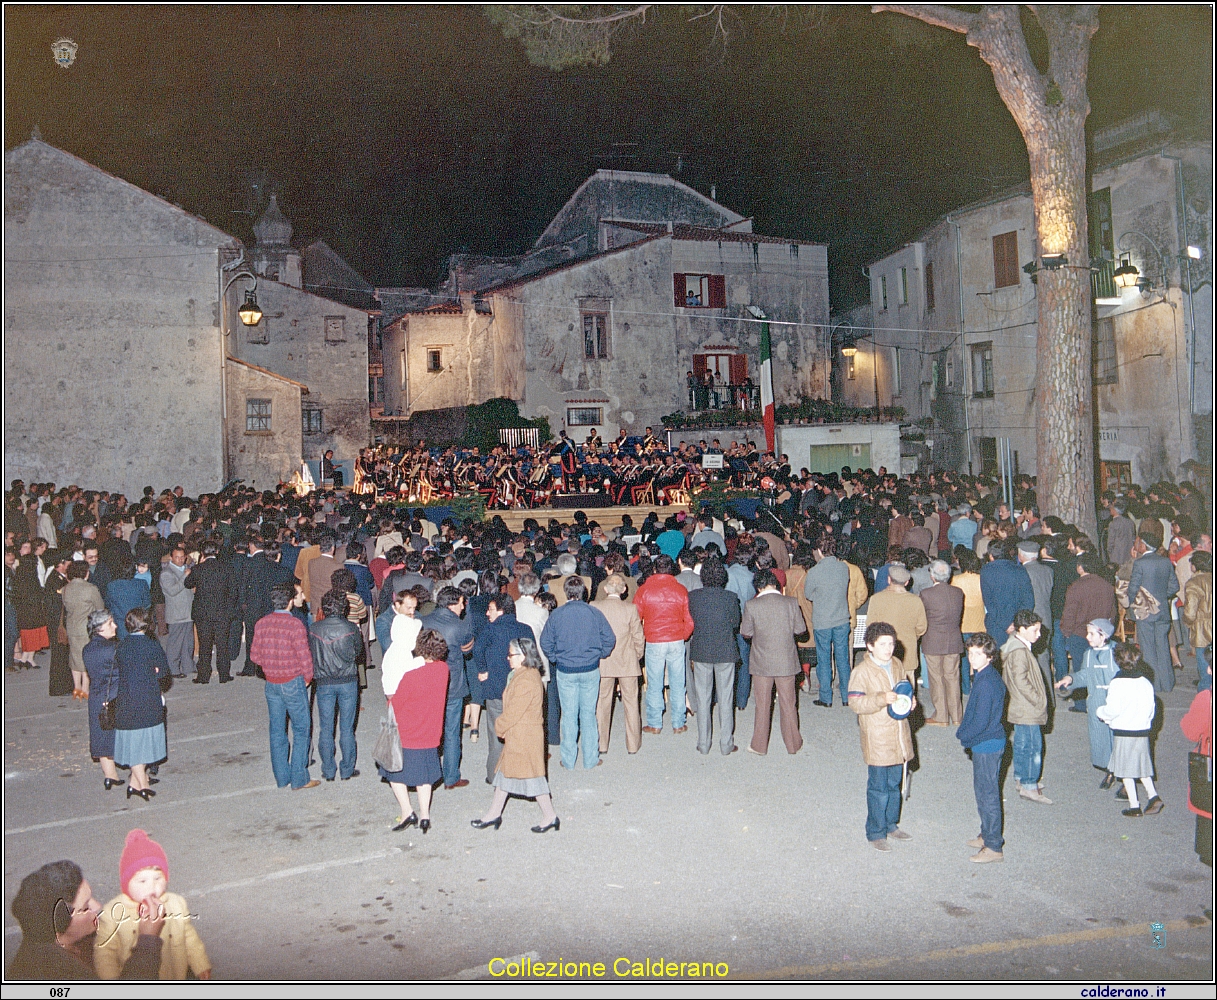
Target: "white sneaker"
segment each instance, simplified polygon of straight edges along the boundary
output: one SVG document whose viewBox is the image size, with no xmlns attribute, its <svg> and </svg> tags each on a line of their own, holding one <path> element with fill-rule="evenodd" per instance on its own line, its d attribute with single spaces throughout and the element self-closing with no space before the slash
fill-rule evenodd
<svg viewBox="0 0 1217 1000">
<path fill-rule="evenodd" d="M 1027 789 L 1020 786 L 1019 791 L 1020 797 L 1042 804 L 1052 804 L 1052 800 L 1047 797 L 1037 788 Z"/>
</svg>

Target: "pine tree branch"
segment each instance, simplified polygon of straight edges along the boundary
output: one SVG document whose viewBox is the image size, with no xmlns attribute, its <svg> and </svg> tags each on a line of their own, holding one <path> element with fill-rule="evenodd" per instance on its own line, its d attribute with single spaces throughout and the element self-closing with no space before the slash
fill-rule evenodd
<svg viewBox="0 0 1217 1000">
<path fill-rule="evenodd" d="M 905 15 L 929 24 L 967 35 L 972 29 L 976 16 L 946 5 L 936 4 L 872 4 L 871 13 L 893 12 Z"/>
</svg>

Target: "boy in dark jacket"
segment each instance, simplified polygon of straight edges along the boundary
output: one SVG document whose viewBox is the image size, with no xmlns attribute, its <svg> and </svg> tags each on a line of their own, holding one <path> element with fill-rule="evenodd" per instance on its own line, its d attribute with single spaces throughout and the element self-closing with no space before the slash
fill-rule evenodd
<svg viewBox="0 0 1217 1000">
<path fill-rule="evenodd" d="M 1002 807 L 1000 787 L 1000 765 L 1006 742 L 1003 718 L 1006 687 L 994 664 L 998 647 L 987 633 L 972 633 L 965 644 L 969 664 L 973 673 L 972 688 L 957 735 L 964 748 L 971 751 L 973 764 L 974 791 L 981 822 L 981 836 L 967 842 L 969 846 L 981 849 L 969 859 L 975 863 L 1004 862 L 1002 830 Z"/>
</svg>

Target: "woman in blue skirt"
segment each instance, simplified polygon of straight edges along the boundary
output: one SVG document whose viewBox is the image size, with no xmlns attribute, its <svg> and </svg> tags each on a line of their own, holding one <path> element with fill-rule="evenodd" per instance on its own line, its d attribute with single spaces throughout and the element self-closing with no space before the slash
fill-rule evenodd
<svg viewBox="0 0 1217 1000">
<path fill-rule="evenodd" d="M 117 701 L 114 758 L 118 764 L 131 767 L 131 774 L 126 797 L 138 796 L 147 801 L 156 794 L 151 788 L 146 768 L 167 758 L 161 679 L 170 677 L 168 661 L 160 644 L 149 636 L 151 609 L 135 608 L 127 613 L 125 623 L 128 637 L 119 642 L 115 656 L 117 667 Z"/>
</svg>

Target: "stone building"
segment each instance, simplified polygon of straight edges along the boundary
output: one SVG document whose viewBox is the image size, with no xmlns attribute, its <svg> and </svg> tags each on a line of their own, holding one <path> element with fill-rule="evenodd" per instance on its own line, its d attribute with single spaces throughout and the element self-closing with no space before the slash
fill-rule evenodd
<svg viewBox="0 0 1217 1000">
<path fill-rule="evenodd" d="M 368 442 L 368 335 L 373 310 L 327 299 L 299 287 L 308 277 L 304 257 L 290 246 L 291 229 L 274 200 L 255 228 L 259 243 L 250 254 L 236 237 L 82 160 L 35 139 L 5 153 L 5 477 L 115 489 L 137 496 L 144 486 L 182 485 L 189 494 L 214 491 L 234 477 L 269 488 L 292 473 L 303 456 L 316 459 L 328 446 L 349 463 Z M 254 281 L 263 318 L 255 328 L 242 325 L 236 311 Z"/>
<path fill-rule="evenodd" d="M 580 439 L 593 427 L 614 437 L 620 427 L 639 434 L 666 414 L 688 407 L 686 372 L 717 372 L 725 383 L 758 379 L 761 312 L 771 325 L 775 397 L 780 402 L 827 395 L 829 378 L 827 256 L 823 245 L 755 234 L 750 221 L 666 175 L 600 170 L 581 185 L 527 254 L 506 259 L 460 254 L 450 257 L 448 282 L 436 293 L 448 303 L 420 305 L 385 329 L 386 410 L 406 416 L 419 409 L 479 402 L 497 395 L 518 400 L 523 415 L 548 417 L 554 433 L 566 427 Z"/>
<path fill-rule="evenodd" d="M 1208 463 L 1212 447 L 1212 144 L 1162 132 L 1162 118 L 1151 114 L 1094 135 L 1089 220 L 1093 313 L 1093 352 L 1099 488 L 1179 478 L 1188 459 Z M 834 338 L 835 379 L 848 405 L 873 406 L 872 372 L 877 361 L 882 404 L 904 406 L 907 422 L 934 420 L 924 434 L 933 466 L 966 470 L 996 469 L 998 438 L 1009 438 L 1020 472 L 1036 472 L 1035 348 L 1037 333 L 1036 285 L 1025 265 L 1038 260 L 1030 185 L 952 211 L 909 244 L 870 265 L 870 307 L 837 318 L 860 334 L 852 375 L 840 349 L 841 326 Z M 1138 268 L 1140 286 L 1121 291 L 1112 278 L 1120 263 Z"/>
<path fill-rule="evenodd" d="M 144 486 L 182 486 L 190 495 L 220 488 L 227 474 L 224 392 L 226 354 L 220 327 L 221 255 L 239 242 L 211 224 L 76 157 L 36 139 L 5 152 L 5 229 L 4 362 L 5 480 L 71 482 L 138 495 Z"/>
</svg>

